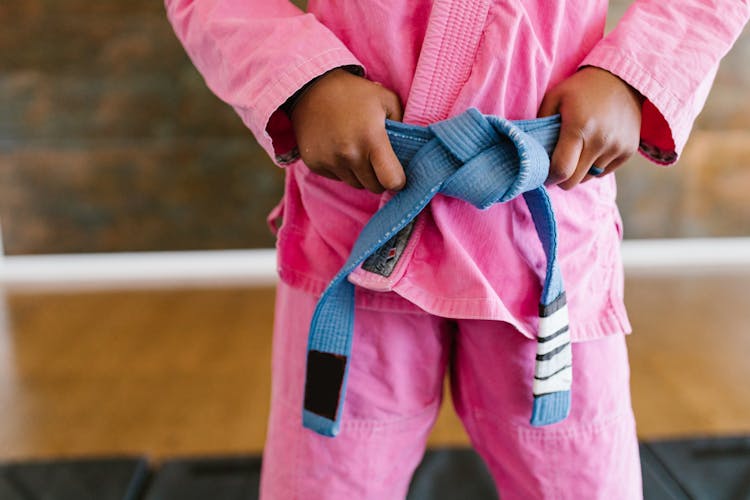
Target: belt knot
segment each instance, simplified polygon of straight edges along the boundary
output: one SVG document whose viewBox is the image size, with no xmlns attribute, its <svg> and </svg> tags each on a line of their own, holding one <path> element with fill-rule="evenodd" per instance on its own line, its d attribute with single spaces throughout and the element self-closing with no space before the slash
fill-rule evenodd
<svg viewBox="0 0 750 500">
<path fill-rule="evenodd" d="M 509 120 L 495 116 L 482 114 L 472 107 L 462 114 L 447 120 L 428 126 L 440 148 L 430 149 L 412 159 L 412 162 L 427 162 L 433 165 L 442 162 L 450 164 L 456 171 L 445 180 L 440 190 L 443 194 L 464 200 L 483 210 L 494 204 L 506 202 L 524 193 L 542 186 L 549 173 L 549 157 L 543 144 Z"/>
</svg>

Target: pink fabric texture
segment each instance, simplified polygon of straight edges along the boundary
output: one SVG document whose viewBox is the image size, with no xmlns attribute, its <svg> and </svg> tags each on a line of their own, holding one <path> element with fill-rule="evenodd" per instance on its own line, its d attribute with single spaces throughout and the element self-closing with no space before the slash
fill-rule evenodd
<svg viewBox="0 0 750 500">
<path fill-rule="evenodd" d="M 603 38 L 607 1 L 573 0 L 562 2 L 514 0 L 383 0 L 363 2 L 329 2 L 310 0 L 307 15 L 283 0 L 166 0 L 167 11 L 175 31 L 211 89 L 234 108 L 272 158 L 287 167 L 287 192 L 282 204 L 284 223 L 278 238 L 280 278 L 297 288 L 319 293 L 343 263 L 361 227 L 384 200 L 380 197 L 309 173 L 304 164 L 294 160 L 294 135 L 279 106 L 306 82 L 332 68 L 345 65 L 361 65 L 368 78 L 396 91 L 405 105 L 404 122 L 426 124 L 458 114 L 470 106 L 511 119 L 533 118 L 546 91 L 585 64 L 603 67 L 627 81 L 645 96 L 641 151 L 656 162 L 674 163 L 704 102 L 718 63 L 740 32 L 750 13 L 748 0 L 636 0 L 614 32 Z M 409 245 L 392 275 L 386 278 L 359 269 L 350 280 L 372 290 L 393 291 L 407 303 L 439 316 L 507 321 L 530 339 L 536 330 L 539 281 L 545 261 L 529 215 L 520 201 L 479 211 L 461 201 L 438 196 L 421 215 Z M 559 254 L 567 291 L 573 341 L 591 339 L 630 331 L 622 296 L 623 275 L 619 251 L 621 232 L 614 177 L 610 175 L 567 192 L 552 187 L 550 194 L 559 222 Z"/>
<path fill-rule="evenodd" d="M 476 449 L 485 460 L 503 499 L 638 499 L 642 497 L 637 437 L 629 397 L 629 373 L 624 335 L 573 344 L 575 366 L 571 416 L 563 422 L 546 427 L 532 427 L 528 422 L 536 343 L 520 335 L 508 323 L 482 320 L 448 320 L 421 312 L 408 312 L 382 304 L 357 308 L 351 370 L 341 434 L 334 439 L 321 436 L 299 426 L 305 371 L 307 325 L 317 297 L 281 283 L 278 290 L 274 338 L 272 405 L 261 480 L 261 499 L 270 500 L 404 499 L 410 479 L 424 452 L 426 440 L 441 405 L 444 375 L 449 372 L 454 405 Z M 375 292 L 361 291 L 364 296 Z"/>
</svg>

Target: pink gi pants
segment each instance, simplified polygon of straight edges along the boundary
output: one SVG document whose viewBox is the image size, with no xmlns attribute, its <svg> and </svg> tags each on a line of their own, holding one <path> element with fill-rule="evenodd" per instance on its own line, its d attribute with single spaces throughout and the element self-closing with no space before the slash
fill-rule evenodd
<svg viewBox="0 0 750 500">
<path fill-rule="evenodd" d="M 475 448 L 486 462 L 503 499 L 642 499 L 638 446 L 630 400 L 628 360 L 624 334 L 573 344 L 574 374 L 571 415 L 561 423 L 539 428 L 529 426 L 536 344 L 505 323 L 481 320 L 450 320 L 429 314 L 357 307 L 350 372 L 341 433 L 335 438 L 322 437 L 300 426 L 308 327 L 317 298 L 280 282 L 278 287 L 273 352 L 272 402 L 261 479 L 261 500 L 405 499 L 412 474 L 423 456 L 426 440 L 440 408 L 445 371 L 449 369 L 454 404 Z"/>
</svg>

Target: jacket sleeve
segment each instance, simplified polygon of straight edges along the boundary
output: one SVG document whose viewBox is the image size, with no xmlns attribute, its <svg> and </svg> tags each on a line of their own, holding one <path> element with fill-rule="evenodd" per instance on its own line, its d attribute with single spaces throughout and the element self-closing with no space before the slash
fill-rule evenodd
<svg viewBox="0 0 750 500">
<path fill-rule="evenodd" d="M 738 37 L 750 15 L 750 0 L 635 0 L 614 30 L 597 44 L 579 66 L 595 66 L 608 70 L 630 84 L 645 97 L 643 109 L 640 150 L 649 160 L 665 165 L 674 163 L 683 149 L 694 122 L 705 102 L 714 79 L 720 60 L 729 50 Z"/>
<path fill-rule="evenodd" d="M 353 66 L 364 72 L 362 65 L 337 37 L 311 14 L 305 14 L 287 0 L 165 0 L 167 16 L 176 34 L 209 88 L 222 100 L 231 105 L 271 158 L 279 165 L 292 161 L 296 155 L 295 141 L 289 120 L 279 108 L 290 97 L 312 79 L 336 67 Z"/>
</svg>

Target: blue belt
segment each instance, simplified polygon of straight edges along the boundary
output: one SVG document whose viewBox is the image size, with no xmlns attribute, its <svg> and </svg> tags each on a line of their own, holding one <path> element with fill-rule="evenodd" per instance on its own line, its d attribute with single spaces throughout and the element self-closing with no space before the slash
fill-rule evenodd
<svg viewBox="0 0 750 500">
<path fill-rule="evenodd" d="M 405 168 L 407 184 L 369 220 L 356 241 L 348 259 L 324 291 L 317 305 L 310 325 L 303 417 L 303 426 L 323 435 L 334 436 L 339 432 L 345 396 L 353 333 L 355 288 L 347 279 L 348 275 L 389 241 L 398 238 L 437 193 L 464 200 L 482 210 L 496 203 L 505 203 L 523 194 L 547 259 L 539 309 L 540 315 L 531 417 L 531 424 L 535 426 L 547 425 L 565 419 L 569 413 L 572 376 L 572 360 L 565 293 L 556 254 L 557 237 L 555 219 L 548 194 L 543 185 L 549 170 L 549 157 L 557 141 L 560 127 L 559 116 L 512 122 L 495 116 L 485 115 L 472 108 L 459 116 L 424 127 L 387 121 L 386 129 L 395 153 Z"/>
</svg>

